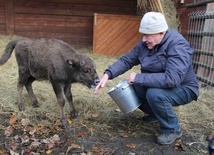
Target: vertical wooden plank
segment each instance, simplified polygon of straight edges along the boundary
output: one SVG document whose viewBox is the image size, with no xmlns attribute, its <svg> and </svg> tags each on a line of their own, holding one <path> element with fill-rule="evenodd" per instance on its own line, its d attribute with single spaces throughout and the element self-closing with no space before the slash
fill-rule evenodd
<svg viewBox="0 0 214 155">
<path fill-rule="evenodd" d="M 157 4 L 158 2 L 157 7 L 159 7 L 159 12 L 163 13 L 164 15 L 164 11 L 160 0 L 157 0 Z"/>
<path fill-rule="evenodd" d="M 6 24 L 6 31 L 7 35 L 14 35 L 14 14 L 13 5 L 13 1 L 11 0 L 6 0 L 5 3 L 5 8 Z"/>
<path fill-rule="evenodd" d="M 94 32 L 97 32 L 97 13 L 95 13 L 94 16 L 93 30 L 93 51 L 94 51 L 98 50 L 96 49 L 97 45 L 96 47 L 97 43 L 97 33 Z"/>
<path fill-rule="evenodd" d="M 123 15 L 103 14 L 94 14 L 94 18 L 93 45 L 93 52 L 99 54 L 110 56 L 119 56 L 128 52 L 133 49 L 133 48 L 140 40 L 139 26 L 140 22 L 140 17 L 137 16 Z"/>
</svg>

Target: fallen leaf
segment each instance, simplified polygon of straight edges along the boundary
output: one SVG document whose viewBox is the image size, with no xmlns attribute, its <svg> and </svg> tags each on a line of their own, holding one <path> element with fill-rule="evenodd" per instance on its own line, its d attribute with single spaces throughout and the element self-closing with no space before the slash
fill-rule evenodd
<svg viewBox="0 0 214 155">
<path fill-rule="evenodd" d="M 44 131 L 44 129 L 43 128 L 43 133 L 48 136 L 49 135 L 51 134 L 49 133 L 55 133 L 55 129 L 54 126 L 47 126 Z"/>
<path fill-rule="evenodd" d="M 174 150 L 178 150 L 185 151 L 186 150 L 182 144 L 182 140 L 181 139 L 177 139 L 174 144 Z"/>
<path fill-rule="evenodd" d="M 73 123 L 73 120 L 69 119 L 67 119 L 68 124 L 72 125 L 71 124 Z"/>
<path fill-rule="evenodd" d="M 91 114 L 92 117 L 95 118 L 99 116 L 99 114 Z"/>
<path fill-rule="evenodd" d="M 41 143 L 48 144 L 51 142 L 47 139 L 41 139 Z"/>
<path fill-rule="evenodd" d="M 12 125 L 16 124 L 18 119 L 17 120 L 16 116 L 12 116 L 9 121 L 9 124 Z"/>
<path fill-rule="evenodd" d="M 52 151 L 50 150 L 46 150 L 46 154 L 48 154 L 48 155 L 52 153 Z"/>
<path fill-rule="evenodd" d="M 15 152 L 11 150 L 10 150 L 10 155 L 18 155 L 20 154 Z"/>
<path fill-rule="evenodd" d="M 40 126 L 36 128 L 36 134 L 40 134 L 43 128 L 44 127 Z"/>
<path fill-rule="evenodd" d="M 72 145 L 68 147 L 66 153 L 66 155 L 68 155 L 68 153 L 72 150 L 81 148 L 79 145 L 75 144 L 70 144 Z"/>
<path fill-rule="evenodd" d="M 39 147 L 41 143 L 37 140 L 36 140 L 32 142 L 31 145 L 32 148 L 38 148 Z"/>
<path fill-rule="evenodd" d="M 93 146 L 92 149 L 94 152 L 99 152 L 99 148 L 95 146 Z"/>
<path fill-rule="evenodd" d="M 61 122 L 60 119 L 57 119 L 55 123 L 53 124 L 56 126 L 61 126 Z"/>
<path fill-rule="evenodd" d="M 183 141 L 181 139 L 177 139 L 176 142 L 176 143 L 180 143 L 179 144 Z"/>
<path fill-rule="evenodd" d="M 126 147 L 129 148 L 136 148 L 137 145 L 135 144 L 127 144 Z"/>
<path fill-rule="evenodd" d="M 180 144 L 176 143 L 174 147 L 175 150 L 178 150 L 185 151 L 185 150 L 182 144 Z"/>
<path fill-rule="evenodd" d="M 33 151 L 31 149 L 27 147 L 27 148 L 24 149 L 25 153 L 31 153 Z"/>
<path fill-rule="evenodd" d="M 82 137 L 86 135 L 86 132 L 78 132 L 77 135 L 78 137 Z"/>
<path fill-rule="evenodd" d="M 75 141 L 71 139 L 69 139 L 68 138 L 67 143 L 71 144 L 76 142 Z"/>
<path fill-rule="evenodd" d="M 5 129 L 4 134 L 5 136 L 9 136 L 13 133 L 14 129 L 12 126 L 9 126 Z"/>
<path fill-rule="evenodd" d="M 48 149 L 52 149 L 55 145 L 54 143 L 50 143 L 49 145 L 48 143 Z"/>
<path fill-rule="evenodd" d="M 6 148 L 10 148 L 12 150 L 16 150 L 19 146 L 21 144 L 17 143 L 16 143 L 12 141 L 10 141 L 6 146 Z"/>
<path fill-rule="evenodd" d="M 35 128 L 30 128 L 29 134 L 31 135 L 35 135 L 33 134 L 37 131 L 36 130 Z"/>
<path fill-rule="evenodd" d="M 126 138 L 130 136 L 126 133 L 121 133 L 121 135 L 120 133 L 121 137 L 122 137 Z"/>
<path fill-rule="evenodd" d="M 22 125 L 25 126 L 29 125 L 30 123 L 30 122 L 29 118 L 25 118 L 27 119 L 22 119 L 21 122 Z"/>
<path fill-rule="evenodd" d="M 55 134 L 52 138 L 55 142 L 60 141 L 60 139 L 59 135 Z"/>
<path fill-rule="evenodd" d="M 0 149 L 0 154 L 4 154 L 4 151 Z"/>
<path fill-rule="evenodd" d="M 0 130 L 3 130 L 4 128 L 4 127 L 1 123 L 0 125 Z"/>
<path fill-rule="evenodd" d="M 13 140 L 18 140 L 19 138 L 19 136 L 17 135 L 13 137 L 15 139 Z"/>
<path fill-rule="evenodd" d="M 30 138 L 26 135 L 22 135 L 21 137 L 20 135 L 21 141 L 22 142 L 20 143 L 25 144 L 30 142 Z"/>
<path fill-rule="evenodd" d="M 29 155 L 42 155 L 40 153 L 30 152 Z"/>
</svg>

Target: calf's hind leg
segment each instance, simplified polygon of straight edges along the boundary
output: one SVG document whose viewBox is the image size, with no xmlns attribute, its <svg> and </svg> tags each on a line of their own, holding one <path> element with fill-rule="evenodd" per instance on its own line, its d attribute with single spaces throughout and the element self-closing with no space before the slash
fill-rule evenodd
<svg viewBox="0 0 214 155">
<path fill-rule="evenodd" d="M 31 78 L 30 76 L 25 84 L 26 89 L 33 104 L 33 107 L 39 107 L 38 101 L 37 100 L 32 88 L 32 84 L 35 80 L 35 78 L 31 76 Z"/>
<path fill-rule="evenodd" d="M 28 80 L 29 77 L 27 73 L 26 74 L 24 73 L 22 74 L 19 68 L 19 75 L 17 87 L 18 91 L 18 107 L 20 111 L 24 111 L 25 110 L 25 106 L 23 100 L 23 88 L 25 84 Z"/>
<path fill-rule="evenodd" d="M 23 93 L 23 88 L 24 84 L 23 84 L 19 82 L 18 82 L 17 86 L 18 92 L 18 107 L 20 111 L 24 111 L 25 110 L 25 106 L 23 100 L 22 91 Z"/>
</svg>

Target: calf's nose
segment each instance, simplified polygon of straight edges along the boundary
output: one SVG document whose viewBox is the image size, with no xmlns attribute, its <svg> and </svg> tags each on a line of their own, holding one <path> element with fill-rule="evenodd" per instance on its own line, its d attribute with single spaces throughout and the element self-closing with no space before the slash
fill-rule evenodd
<svg viewBox="0 0 214 155">
<path fill-rule="evenodd" d="M 100 81 L 99 78 L 96 78 L 96 80 L 95 78 L 93 82 L 90 86 L 90 88 L 94 88 L 98 85 Z"/>
<path fill-rule="evenodd" d="M 94 80 L 94 84 L 97 86 L 99 84 L 100 80 L 101 79 L 97 78 Z"/>
</svg>

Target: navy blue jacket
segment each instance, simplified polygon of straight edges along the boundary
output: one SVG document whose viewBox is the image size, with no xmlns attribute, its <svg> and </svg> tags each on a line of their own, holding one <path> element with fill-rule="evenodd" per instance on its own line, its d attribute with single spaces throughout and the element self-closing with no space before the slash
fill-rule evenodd
<svg viewBox="0 0 214 155">
<path fill-rule="evenodd" d="M 164 89 L 173 88 L 182 85 L 187 87 L 193 91 L 198 97 L 199 93 L 199 88 L 197 79 L 193 69 L 192 61 L 194 50 L 189 44 L 189 43 L 181 34 L 174 30 L 169 28 L 166 33 L 160 44 L 157 44 L 153 50 L 149 50 L 144 42 L 140 41 L 130 52 L 123 56 L 106 70 L 106 73 L 110 76 L 109 79 L 112 79 L 122 74 L 130 69 L 136 65 L 141 65 L 141 73 L 137 73 L 134 83 L 139 84 L 146 87 L 155 88 L 166 88 Z"/>
</svg>

